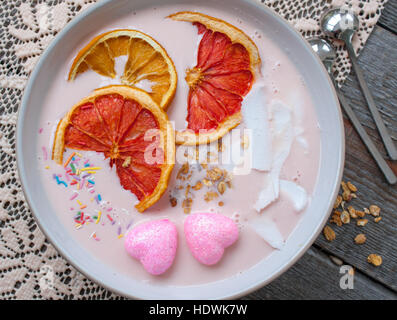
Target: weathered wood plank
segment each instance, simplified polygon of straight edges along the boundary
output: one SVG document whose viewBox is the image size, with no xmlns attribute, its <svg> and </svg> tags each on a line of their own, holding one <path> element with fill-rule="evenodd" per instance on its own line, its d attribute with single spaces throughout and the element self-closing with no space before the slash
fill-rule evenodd
<svg viewBox="0 0 397 320">
<path fill-rule="evenodd" d="M 397 1 L 395 0 L 389 0 L 382 12 L 380 19 L 378 20 L 378 24 L 383 27 L 397 34 Z"/>
<path fill-rule="evenodd" d="M 341 289 L 340 284 L 340 279 L 344 275 L 340 273 L 340 267 L 332 262 L 327 255 L 316 248 L 312 246 L 307 252 L 295 265 L 277 279 L 268 285 L 244 297 L 243 299 L 317 299 L 323 300 L 328 299 L 397 299 L 397 294 L 391 290 L 388 289 L 356 270 L 353 283 L 354 289 Z"/>
<path fill-rule="evenodd" d="M 368 84 L 374 97 L 375 101 L 394 140 L 397 140 L 397 114 L 396 110 L 397 100 L 397 36 L 390 32 L 380 27 L 376 26 L 360 56 L 359 61 Z M 364 99 L 360 87 L 353 73 L 347 79 L 342 89 L 365 126 L 372 129 L 368 131 L 377 141 L 381 141 L 377 132 L 376 127 L 369 110 Z"/>
<path fill-rule="evenodd" d="M 352 205 L 359 209 L 375 204 L 382 208 L 381 214 L 382 219 L 379 223 L 375 223 L 372 216 L 367 217 L 370 222 L 364 227 L 359 227 L 352 223 L 339 227 L 331 225 L 337 235 L 336 240 L 330 243 L 326 241 L 322 235 L 317 239 L 316 244 L 340 257 L 348 263 L 356 267 L 369 276 L 397 291 L 397 186 L 388 185 L 376 165 L 347 119 L 345 123 L 346 141 L 346 161 L 344 175 L 344 180 L 351 180 L 358 188 L 358 198 L 351 201 Z M 394 139 L 397 140 L 397 67 L 396 63 L 397 51 L 397 36 L 382 28 L 377 26 L 358 59 L 385 122 Z M 355 76 L 351 74 L 342 89 L 369 134 L 373 139 L 386 158 L 386 153 L 362 94 Z M 377 268 L 369 264 L 366 260 L 367 256 L 372 253 L 380 254 L 383 258 L 383 265 Z M 367 242 L 363 245 L 357 246 L 352 240 L 359 232 L 367 235 Z M 397 162 L 390 163 L 397 173 Z"/>
</svg>

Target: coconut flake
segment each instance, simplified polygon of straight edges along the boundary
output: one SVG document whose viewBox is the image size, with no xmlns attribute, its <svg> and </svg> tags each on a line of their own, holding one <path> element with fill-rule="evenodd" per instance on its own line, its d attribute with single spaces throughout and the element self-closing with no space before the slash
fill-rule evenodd
<svg viewBox="0 0 397 320">
<path fill-rule="evenodd" d="M 291 181 L 284 180 L 280 180 L 280 187 L 281 193 L 285 194 L 292 202 L 295 210 L 299 212 L 304 209 L 307 204 L 308 200 L 308 196 L 306 191 L 304 188 L 297 184 Z"/>
<path fill-rule="evenodd" d="M 272 137 L 269 124 L 269 114 L 266 102 L 265 89 L 264 85 L 259 82 L 253 86 L 249 94 L 245 98 L 242 105 L 243 122 L 246 128 L 250 130 L 249 149 L 253 152 L 249 152 L 252 156 L 251 163 L 252 161 L 252 168 L 261 171 L 269 171 L 272 163 Z"/>
<path fill-rule="evenodd" d="M 276 249 L 281 250 L 285 243 L 285 241 L 278 228 L 275 222 L 266 215 L 260 215 L 258 218 L 254 219 L 249 222 L 250 227 L 271 246 Z"/>
<path fill-rule="evenodd" d="M 291 109 L 280 101 L 276 100 L 270 106 L 269 110 L 271 115 L 272 128 L 272 163 L 270 171 L 264 178 L 264 187 L 259 194 L 258 199 L 254 205 L 254 208 L 259 212 L 273 202 L 279 197 L 279 176 L 282 168 L 289 154 L 295 136 L 292 123 L 292 114 Z"/>
</svg>

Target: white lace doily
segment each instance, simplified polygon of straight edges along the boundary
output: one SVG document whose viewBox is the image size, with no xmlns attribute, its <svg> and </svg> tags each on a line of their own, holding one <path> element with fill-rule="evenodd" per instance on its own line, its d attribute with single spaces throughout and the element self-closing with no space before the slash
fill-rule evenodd
<svg viewBox="0 0 397 320">
<path fill-rule="evenodd" d="M 57 33 L 77 14 L 95 2 L 95 0 L 6 0 L 0 2 L 0 146 L 1 175 L 0 173 L 0 299 L 85 298 L 120 298 L 86 278 L 63 259 L 46 239 L 38 227 L 24 199 L 16 168 L 15 145 L 15 129 L 18 107 L 28 77 L 40 55 Z M 307 38 L 321 35 L 317 22 L 324 10 L 332 6 L 348 5 L 360 18 L 360 29 L 354 40 L 356 51 L 362 48 L 378 19 L 387 0 L 263 0 L 264 3 L 286 19 Z M 336 72 L 341 83 L 351 71 L 347 55 L 339 43 Z"/>
</svg>

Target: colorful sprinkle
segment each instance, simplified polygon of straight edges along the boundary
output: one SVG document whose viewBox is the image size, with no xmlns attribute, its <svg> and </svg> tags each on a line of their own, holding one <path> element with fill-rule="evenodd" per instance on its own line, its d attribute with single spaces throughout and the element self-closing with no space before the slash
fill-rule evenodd
<svg viewBox="0 0 397 320">
<path fill-rule="evenodd" d="M 90 237 L 91 238 L 93 238 L 97 241 L 101 240 L 97 237 L 95 232 L 93 232 Z"/>
<path fill-rule="evenodd" d="M 113 220 L 109 214 L 107 214 L 108 219 L 112 222 L 113 222 Z"/>
<path fill-rule="evenodd" d="M 70 163 L 70 167 L 71 167 L 73 173 L 76 173 L 76 169 L 73 163 Z"/>
<path fill-rule="evenodd" d="M 75 152 L 73 152 L 68 158 L 64 164 L 65 169 L 68 165 L 70 161 L 71 161 L 75 154 Z"/>
<path fill-rule="evenodd" d="M 79 170 L 81 171 L 85 171 L 92 170 L 92 171 L 97 170 L 101 170 L 101 167 L 86 167 Z"/>
<path fill-rule="evenodd" d="M 68 186 L 65 181 L 60 180 L 58 176 L 54 175 L 54 177 L 58 185 L 61 184 L 63 184 L 66 188 Z"/>
<path fill-rule="evenodd" d="M 102 213 L 100 210 L 98 213 L 98 216 L 95 223 L 98 224 L 100 220 Z"/>
<path fill-rule="evenodd" d="M 76 197 L 77 199 L 78 193 L 74 193 L 70 198 L 70 200 L 74 200 Z"/>
</svg>

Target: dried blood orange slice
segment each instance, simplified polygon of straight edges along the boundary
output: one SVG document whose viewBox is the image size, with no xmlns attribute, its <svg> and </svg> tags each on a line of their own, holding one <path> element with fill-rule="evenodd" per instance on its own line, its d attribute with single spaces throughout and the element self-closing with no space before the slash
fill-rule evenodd
<svg viewBox="0 0 397 320">
<path fill-rule="evenodd" d="M 116 74 L 115 69 L 115 58 L 120 56 L 127 55 L 128 59 L 125 66 L 124 73 L 121 78 L 121 82 L 126 85 L 135 86 L 144 80 L 148 81 L 152 84 L 150 94 L 154 101 L 163 108 L 166 108 L 172 100 L 174 96 L 177 84 L 177 74 L 173 63 L 166 51 L 159 43 L 149 36 L 139 31 L 126 29 L 115 30 L 99 35 L 90 41 L 77 55 L 73 63 L 69 73 L 69 80 L 74 80 L 76 76 L 90 69 L 104 76 L 115 78 Z"/>
<path fill-rule="evenodd" d="M 62 164 L 64 148 L 102 152 L 110 161 L 110 166 L 115 165 L 122 187 L 134 193 L 140 202 L 135 206 L 141 213 L 156 202 L 166 190 L 170 174 L 174 164 L 175 147 L 173 130 L 164 111 L 155 103 L 147 93 L 142 90 L 126 86 L 117 85 L 98 89 L 71 108 L 64 118 L 59 123 L 55 135 L 52 157 L 57 163 Z"/>
<path fill-rule="evenodd" d="M 186 80 L 190 88 L 188 98 L 187 129 L 176 133 L 176 143 L 190 145 L 206 143 L 217 140 L 241 122 L 241 106 L 244 96 L 250 91 L 256 73 L 261 63 L 259 52 L 255 44 L 243 31 L 224 21 L 196 12 L 179 12 L 168 17 L 175 20 L 191 22 L 198 27 L 198 32 L 203 35 L 198 48 L 197 65 L 186 72 Z"/>
</svg>

